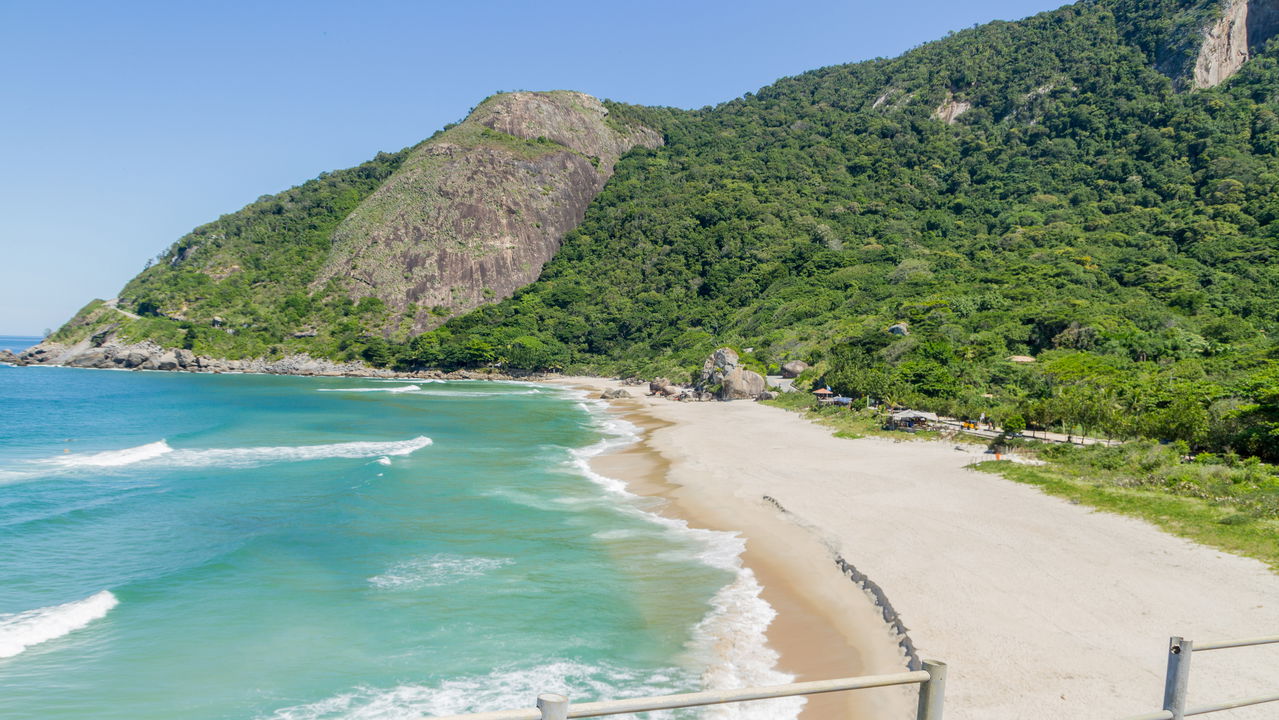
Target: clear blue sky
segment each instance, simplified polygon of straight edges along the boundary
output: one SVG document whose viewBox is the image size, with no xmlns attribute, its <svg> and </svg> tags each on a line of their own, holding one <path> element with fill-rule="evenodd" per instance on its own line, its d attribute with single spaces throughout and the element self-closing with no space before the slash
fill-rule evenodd
<svg viewBox="0 0 1279 720">
<path fill-rule="evenodd" d="M 443 2 L 380 1 L 64 2 L 57 0 L 0 0 L 0 334 L 36 334 L 59 325 L 92 297 L 111 298 L 146 262 L 191 228 L 325 171 L 356 165 L 381 150 L 395 150 L 421 140 L 495 90 L 572 88 L 614 100 L 691 108 L 717 104 L 808 69 L 899 53 L 955 30 L 996 19 L 1016 19 L 1061 5 L 1061 0 L 1012 0 L 864 2 L 689 1 Z"/>
</svg>

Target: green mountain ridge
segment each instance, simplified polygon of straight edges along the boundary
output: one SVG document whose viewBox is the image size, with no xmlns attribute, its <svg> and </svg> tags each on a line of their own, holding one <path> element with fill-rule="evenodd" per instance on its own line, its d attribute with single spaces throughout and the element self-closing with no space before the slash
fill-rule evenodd
<svg viewBox="0 0 1279 720">
<path fill-rule="evenodd" d="M 1279 270 L 1271 262 L 1279 244 L 1279 65 L 1271 38 L 1279 27 L 1279 3 L 1255 0 L 1090 0 L 1015 22 L 998 22 L 955 33 L 894 58 L 816 69 L 715 107 L 692 111 L 604 103 L 591 132 L 615 132 L 615 154 L 583 152 L 553 133 L 521 134 L 471 121 L 417 147 L 268 198 L 192 233 L 122 291 L 120 305 L 144 316 L 127 322 L 94 305 L 52 338 L 75 343 L 116 324 L 113 336 L 235 357 L 301 352 L 403 368 L 484 366 L 686 375 L 718 344 L 751 348 L 747 360 L 770 366 L 798 358 L 816 364 L 811 374 L 838 389 L 960 414 L 1024 415 L 1031 423 L 1182 440 L 1197 447 L 1279 458 L 1279 369 L 1272 356 L 1279 311 Z M 427 147 L 451 142 L 461 128 L 517 165 L 551 154 L 613 174 L 565 182 L 584 213 L 563 213 L 545 245 L 558 247 L 542 267 L 485 296 L 486 278 L 419 293 L 430 307 L 416 307 L 405 294 L 441 256 L 412 249 L 437 238 L 389 231 L 418 199 L 390 192 Z M 363 292 L 340 249 L 355 244 L 384 275 Z M 190 271 L 187 264 L 226 237 L 246 239 L 233 254 Z M 384 239 L 396 239 L 401 251 L 376 254 Z M 461 231 L 459 252 L 476 252 Z M 910 329 L 904 336 L 886 332 L 898 322 Z M 506 225 L 524 232 L 536 219 Z M 375 214 L 369 198 L 388 198 Z"/>
</svg>

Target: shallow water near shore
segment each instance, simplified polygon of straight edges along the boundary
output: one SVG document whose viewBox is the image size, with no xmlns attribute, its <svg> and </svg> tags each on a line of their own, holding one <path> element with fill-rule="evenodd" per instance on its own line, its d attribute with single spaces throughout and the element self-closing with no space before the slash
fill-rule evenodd
<svg viewBox="0 0 1279 720">
<path fill-rule="evenodd" d="M 722 533 L 697 532 L 651 515 L 645 502 L 589 471 L 585 458 L 627 441 L 629 430 L 566 389 L 512 383 L 410 382 L 0 367 L 0 681 L 6 714 L 46 718 L 395 718 L 529 706 L 537 692 L 560 692 L 585 700 L 699 689 L 703 673 L 717 677 L 763 650 L 760 626 L 769 612 L 737 569 L 740 541 Z M 748 717 L 753 709 L 714 710 L 722 717 Z M 735 685 L 786 678 L 729 677 Z"/>
</svg>

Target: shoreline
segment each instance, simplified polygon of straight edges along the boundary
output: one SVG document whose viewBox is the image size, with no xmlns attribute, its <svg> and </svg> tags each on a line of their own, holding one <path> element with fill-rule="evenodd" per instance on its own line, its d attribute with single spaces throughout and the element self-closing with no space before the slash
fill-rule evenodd
<svg viewBox="0 0 1279 720">
<path fill-rule="evenodd" d="M 769 646 L 780 653 L 778 669 L 807 679 L 899 671 L 907 663 L 888 622 L 900 620 L 921 657 L 947 662 L 946 716 L 954 720 L 1007 720 L 1123 717 L 1153 710 L 1162 696 L 1167 639 L 1174 635 L 1204 641 L 1272 634 L 1279 625 L 1279 578 L 1263 563 L 1174 537 L 1143 521 L 1090 508 L 967 466 L 985 458 L 981 448 L 880 438 L 844 439 L 799 414 L 752 402 L 684 403 L 642 395 L 643 388 L 630 387 L 631 397 L 607 402 L 614 412 L 651 423 L 629 455 L 653 454 L 660 459 L 636 466 L 625 450 L 591 462 L 599 473 L 626 480 L 634 492 L 665 497 L 666 511 L 698 527 L 736 531 L 748 542 L 743 562 L 756 571 L 777 617 L 767 633 Z M 1265 647 L 1216 653 L 1195 672 L 1193 693 L 1203 703 L 1253 695 L 1271 685 L 1273 663 Z M 832 717 L 900 718 L 913 715 L 914 688 L 893 688 L 831 694 L 869 703 L 880 690 L 897 690 L 885 711 L 856 716 L 867 708 L 845 707 L 819 712 L 820 696 L 810 697 L 803 720 Z M 883 590 L 895 609 L 885 614 L 867 591 L 850 593 L 850 575 L 834 564 L 838 556 Z M 623 387 L 615 380 L 568 377 L 556 383 L 594 391 Z M 1239 720 L 1269 720 L 1268 707 L 1233 710 Z M 885 653 L 893 667 L 875 667 L 875 652 Z M 656 472 L 668 479 L 668 488 L 644 480 Z M 818 648 L 840 648 L 832 658 Z"/>
<path fill-rule="evenodd" d="M 663 434 L 680 431 L 678 424 L 653 413 L 635 398 L 607 402 L 607 411 L 634 425 L 640 433 L 636 442 L 589 459 L 592 470 L 625 483 L 629 492 L 666 501 L 653 512 L 687 522 L 690 527 L 734 534 L 743 537 L 747 546 L 740 559 L 762 587 L 760 597 L 777 613 L 766 632 L 766 645 L 779 655 L 775 669 L 794 676 L 796 682 L 905 671 L 909 659 L 901 648 L 902 639 L 883 621 L 884 613 L 865 589 L 838 567 L 836 551 L 809 530 L 793 522 L 786 512 L 762 496 L 753 500 L 702 493 L 695 485 L 680 482 L 691 469 L 682 467 L 679 459 L 671 457 L 662 441 Z M 867 690 L 808 696 L 799 720 L 870 720 L 907 716 L 914 704 L 913 688 L 880 688 Z M 555 382 L 595 394 L 616 382 L 576 377 Z"/>
<path fill-rule="evenodd" d="M 967 466 L 984 457 L 970 448 L 881 438 L 842 439 L 802 415 L 752 402 L 685 403 L 644 396 L 641 388 L 629 387 L 630 398 L 607 401 L 610 411 L 648 422 L 642 441 L 589 460 L 599 473 L 623 480 L 638 494 L 666 498 L 665 514 L 687 519 L 691 526 L 741 533 L 747 541 L 746 566 L 757 569 L 766 599 L 779 615 L 767 632 L 769 646 L 782 655 L 777 668 L 804 680 L 898 671 L 906 661 L 887 622 L 900 618 L 922 657 L 950 664 L 945 715 L 953 720 L 1007 720 L 1126 716 L 1156 708 L 1162 693 L 1167 638 L 1173 634 L 1201 641 L 1269 634 L 1279 627 L 1279 578 L 1265 564 L 1170 535 L 1141 520 L 1096 510 Z M 1265 648 L 1216 653 L 1195 676 L 1195 696 L 1216 702 L 1255 693 L 1268 686 L 1271 661 Z M 820 700 L 900 694 L 883 702 L 913 706 L 914 688 L 883 688 L 810 697 L 803 720 L 832 717 L 910 717 L 899 712 L 851 715 L 863 709 L 836 706 L 830 714 L 814 712 Z M 882 612 L 869 591 L 849 593 L 847 568 L 830 571 L 842 557 L 889 596 L 900 615 Z M 554 376 L 522 380 L 598 392 L 624 386 L 614 379 Z M 851 669 L 846 664 L 876 651 L 892 657 L 888 668 Z M 1239 720 L 1269 720 L 1265 707 L 1234 710 Z M 648 459 L 629 469 L 608 466 L 623 457 Z M 810 660 L 816 669 L 810 679 L 794 664 Z M 667 482 L 643 485 L 655 472 Z M 831 656 L 817 647 L 837 647 Z"/>
</svg>

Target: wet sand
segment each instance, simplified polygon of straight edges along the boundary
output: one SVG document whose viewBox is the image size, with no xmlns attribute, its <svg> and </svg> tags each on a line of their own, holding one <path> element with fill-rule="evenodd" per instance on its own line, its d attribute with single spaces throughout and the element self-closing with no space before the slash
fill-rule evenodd
<svg viewBox="0 0 1279 720">
<path fill-rule="evenodd" d="M 807 530 L 795 525 L 781 510 L 761 497 L 747 503 L 721 501 L 672 480 L 678 476 L 671 464 L 653 445 L 653 436 L 666 430 L 677 431 L 673 424 L 654 417 L 635 401 L 614 401 L 610 408 L 642 431 L 640 442 L 591 460 L 595 472 L 625 481 L 632 492 L 669 501 L 659 512 L 687 521 L 691 527 L 738 533 L 745 537 L 747 548 L 742 559 L 763 587 L 762 597 L 778 613 L 767 633 L 769 644 L 780 656 L 778 669 L 795 676 L 796 682 L 905 671 L 907 662 L 897 640 L 867 596 L 835 566 L 835 551 Z M 914 689 L 886 688 L 809 696 L 801 720 L 864 720 L 911 717 Z"/>
</svg>

